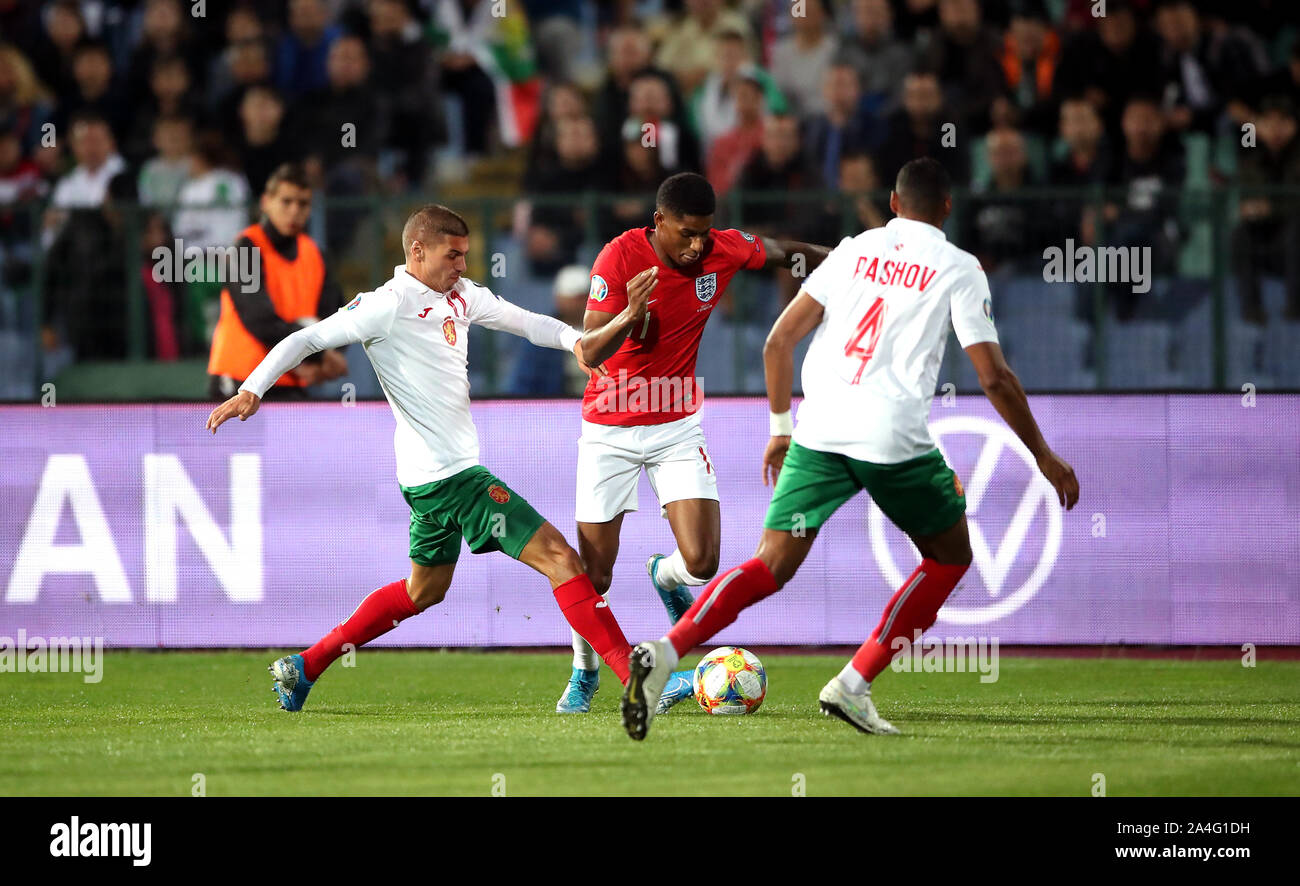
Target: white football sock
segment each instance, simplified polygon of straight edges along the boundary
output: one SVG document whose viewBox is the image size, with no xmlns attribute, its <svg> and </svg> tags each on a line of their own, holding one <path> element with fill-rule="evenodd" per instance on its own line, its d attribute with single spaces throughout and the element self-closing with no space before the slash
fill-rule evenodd
<svg viewBox="0 0 1300 886">
<path fill-rule="evenodd" d="M 851 695 L 860 695 L 870 691 L 870 683 L 855 669 L 851 661 L 844 666 L 837 678 Z"/>
<path fill-rule="evenodd" d="M 666 635 L 659 640 L 661 650 L 670 670 L 675 669 L 679 662 L 679 657 L 670 639 Z"/>
<path fill-rule="evenodd" d="M 575 631 L 571 631 L 573 653 L 573 667 L 586 671 L 597 670 L 601 667 L 602 659 L 592 646 Z M 608 593 L 601 597 L 608 601 Z"/>
<path fill-rule="evenodd" d="M 679 549 L 659 561 L 656 572 L 658 586 L 665 590 L 671 590 L 680 585 L 685 585 L 689 587 L 701 586 L 707 583 L 708 579 L 697 578 L 688 572 L 682 555 Z"/>
</svg>

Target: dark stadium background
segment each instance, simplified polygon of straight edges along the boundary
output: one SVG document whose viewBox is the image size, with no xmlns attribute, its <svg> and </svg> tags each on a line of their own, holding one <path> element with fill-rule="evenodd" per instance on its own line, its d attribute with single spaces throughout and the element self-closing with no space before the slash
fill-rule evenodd
<svg viewBox="0 0 1300 886">
<path fill-rule="evenodd" d="M 276 164 L 303 162 L 316 186 L 310 231 L 346 296 L 378 286 L 401 260 L 399 228 L 411 208 L 435 200 L 459 209 L 472 224 L 470 275 L 517 304 L 580 324 L 590 260 L 612 234 L 650 222 L 654 189 L 668 173 L 697 169 L 712 180 L 721 200 L 715 224 L 828 244 L 888 220 L 888 185 L 904 161 L 926 154 L 942 159 L 958 184 L 947 234 L 988 270 L 1001 343 L 1063 455 L 1082 466 L 1083 511 L 1066 516 L 1066 531 L 1095 539 L 1096 513 L 1109 517 L 1111 547 L 1104 557 L 1082 553 L 1051 580 L 1093 626 L 1025 634 L 1073 642 L 1232 636 L 1261 624 L 1253 642 L 1300 643 L 1294 606 L 1297 494 L 1300 363 L 1300 43 L 1290 2 L 1148 2 L 1056 0 L 845 0 L 838 2 L 373 0 L 0 2 L 0 390 L 5 516 L 0 524 L 7 582 L 52 456 L 80 453 L 101 496 L 132 587 L 141 589 L 143 455 L 176 455 L 224 533 L 230 519 L 229 454 L 267 447 L 269 416 L 223 429 L 219 446 L 196 435 L 207 410 L 207 357 L 220 283 L 156 279 L 155 247 L 224 246 L 256 216 L 255 196 Z M 316 516 L 264 526 L 268 586 L 292 571 L 294 537 L 334 550 L 374 531 L 385 539 L 348 567 L 361 573 L 315 599 L 311 617 L 326 627 L 403 563 L 404 516 L 392 476 L 388 410 L 370 408 L 365 432 L 344 440 L 327 432 L 336 407 L 382 396 L 360 345 L 352 347 L 349 376 L 313 388 L 295 439 Z M 799 280 L 777 271 L 739 275 L 706 331 L 697 370 L 708 396 L 762 394 L 761 342 Z M 564 355 L 481 329 L 472 332 L 472 396 L 549 400 L 546 440 L 568 447 L 576 437 L 580 378 Z M 148 625 L 205 616 L 199 609 L 139 616 L 97 600 L 85 576 L 49 577 L 34 614 L 54 631 L 68 604 L 93 601 L 78 625 L 134 624 L 130 636 L 184 637 Z M 521 489 L 545 487 L 550 519 L 568 531 L 573 481 L 533 438 L 485 437 L 485 463 L 508 464 Z M 1044 250 L 1091 247 L 1150 248 L 1151 284 L 1049 282 Z M 935 418 L 988 412 L 966 357 L 951 339 L 941 373 Z M 724 490 L 725 562 L 748 553 L 765 490 Z M 826 583 L 851 598 L 865 555 L 865 501 L 843 517 L 845 563 L 828 568 Z M 224 600 L 208 563 L 180 528 L 181 601 Z M 88 118 L 105 120 L 113 140 L 95 191 L 71 130 Z M 1155 604 L 1131 601 L 1135 633 L 1098 607 L 1136 571 Z M 642 557 L 668 541 L 643 482 L 642 513 L 624 547 Z M 742 453 L 750 435 L 761 450 L 763 400 L 752 398 L 754 420 L 712 431 Z M 659 623 L 651 602 L 628 595 L 631 618 Z M 336 476 L 359 468 L 372 507 Z M 1183 632 L 1208 605 L 1227 619 Z M 0 626 L 14 633 L 26 611 L 6 605 Z M 287 453 L 265 449 L 263 482 Z M 1023 486 L 998 492 L 1009 518 Z M 356 508 L 362 522 L 340 526 L 328 519 Z M 1249 560 L 1250 539 L 1266 539 L 1264 560 Z M 1001 538 L 1006 520 L 986 512 L 985 524 Z M 77 539 L 65 513 L 58 541 Z M 1187 538 L 1223 539 L 1188 551 Z M 463 16 L 476 26 L 452 39 Z M 559 629 L 534 642 L 563 642 Z"/>
<path fill-rule="evenodd" d="M 902 161 L 929 152 L 946 162 L 962 188 L 947 232 L 989 270 L 1004 347 L 1028 390 L 1300 388 L 1298 237 L 1300 52 L 1289 2 L 1107 2 L 1101 18 L 1082 0 L 850 0 L 828 3 L 770 0 L 450 2 L 389 0 L 0 2 L 0 398 L 35 401 L 51 381 L 60 400 L 201 399 L 218 286 L 206 282 L 150 283 L 151 249 L 182 234 L 196 246 L 254 218 L 242 205 L 279 161 L 305 161 L 317 184 L 312 232 L 346 294 L 376 286 L 401 259 L 396 232 L 410 206 L 433 199 L 463 210 L 474 228 L 472 274 L 528 309 L 574 314 L 551 293 L 560 268 L 588 264 L 610 234 L 649 221 L 649 196 L 664 175 L 688 168 L 709 174 L 723 199 L 716 223 L 827 242 L 887 220 L 887 187 Z M 756 347 L 797 282 L 777 272 L 743 275 L 708 331 L 699 373 L 713 393 L 761 393 Z M 1043 248 L 1077 243 L 1150 245 L 1155 265 L 1151 291 L 1135 296 L 1124 286 L 1043 283 Z M 573 393 L 561 362 L 503 335 L 475 333 L 475 396 Z M 80 205 L 70 122 L 88 112 L 109 121 L 122 167 L 98 203 Z M 349 354 L 353 376 L 314 391 L 329 400 L 349 381 L 360 398 L 379 394 L 359 347 Z M 481 16 L 462 53 L 449 50 L 448 17 Z M 657 146 L 625 148 L 624 129 L 657 122 Z M 974 382 L 955 346 L 943 375 L 964 391 Z M 1123 126 L 1125 106 L 1139 100 L 1140 159 Z M 195 186 L 189 151 L 200 149 L 215 167 Z M 736 103 L 764 118 L 735 127 Z M 1263 144 L 1264 128 L 1291 134 L 1282 144 Z M 171 124 L 169 158 L 155 146 Z M 344 125 L 355 127 L 355 147 L 342 145 Z M 1245 124 L 1255 129 L 1255 147 L 1242 147 Z M 60 201 L 79 206 L 55 223 Z"/>
</svg>

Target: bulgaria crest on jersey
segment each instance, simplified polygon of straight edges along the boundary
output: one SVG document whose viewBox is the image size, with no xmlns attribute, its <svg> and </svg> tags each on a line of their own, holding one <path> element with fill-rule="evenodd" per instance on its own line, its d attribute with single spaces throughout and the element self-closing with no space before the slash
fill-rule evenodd
<svg viewBox="0 0 1300 886">
<path fill-rule="evenodd" d="M 716 272 L 698 276 L 695 281 L 695 290 L 697 298 L 703 302 L 708 302 L 712 300 L 717 292 Z"/>
<path fill-rule="evenodd" d="M 487 491 L 488 496 L 495 502 L 503 504 L 510 500 L 510 494 L 505 488 L 499 485 L 491 485 Z"/>
<path fill-rule="evenodd" d="M 457 337 L 455 321 L 449 317 L 444 320 L 442 326 L 442 330 L 445 338 L 449 345 L 455 346 L 457 342 Z"/>
</svg>

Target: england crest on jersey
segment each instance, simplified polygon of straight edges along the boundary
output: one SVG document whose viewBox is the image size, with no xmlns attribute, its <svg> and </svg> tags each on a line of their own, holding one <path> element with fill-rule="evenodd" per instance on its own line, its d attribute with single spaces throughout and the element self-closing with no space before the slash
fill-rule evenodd
<svg viewBox="0 0 1300 886">
<path fill-rule="evenodd" d="M 695 281 L 695 290 L 697 298 L 703 302 L 709 302 L 716 295 L 717 289 L 716 272 L 698 276 Z"/>
</svg>

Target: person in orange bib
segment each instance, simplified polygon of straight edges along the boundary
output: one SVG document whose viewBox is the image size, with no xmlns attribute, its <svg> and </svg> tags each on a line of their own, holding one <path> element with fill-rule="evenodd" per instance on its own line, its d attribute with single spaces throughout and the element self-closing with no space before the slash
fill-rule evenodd
<svg viewBox="0 0 1300 886">
<path fill-rule="evenodd" d="M 236 283 L 228 284 L 221 293 L 219 318 L 213 335 L 208 370 L 210 378 L 209 396 L 220 401 L 229 398 L 276 344 L 295 331 L 337 311 L 343 304 L 341 288 L 332 280 L 318 247 L 304 231 L 311 209 L 312 192 L 306 173 L 299 164 L 283 164 L 270 175 L 260 201 L 261 221 L 243 230 L 235 246 L 240 250 L 258 250 L 260 273 L 250 291 Z M 347 359 L 337 350 L 325 350 L 279 378 L 267 395 L 281 399 L 305 399 L 308 386 L 347 374 Z"/>
</svg>

